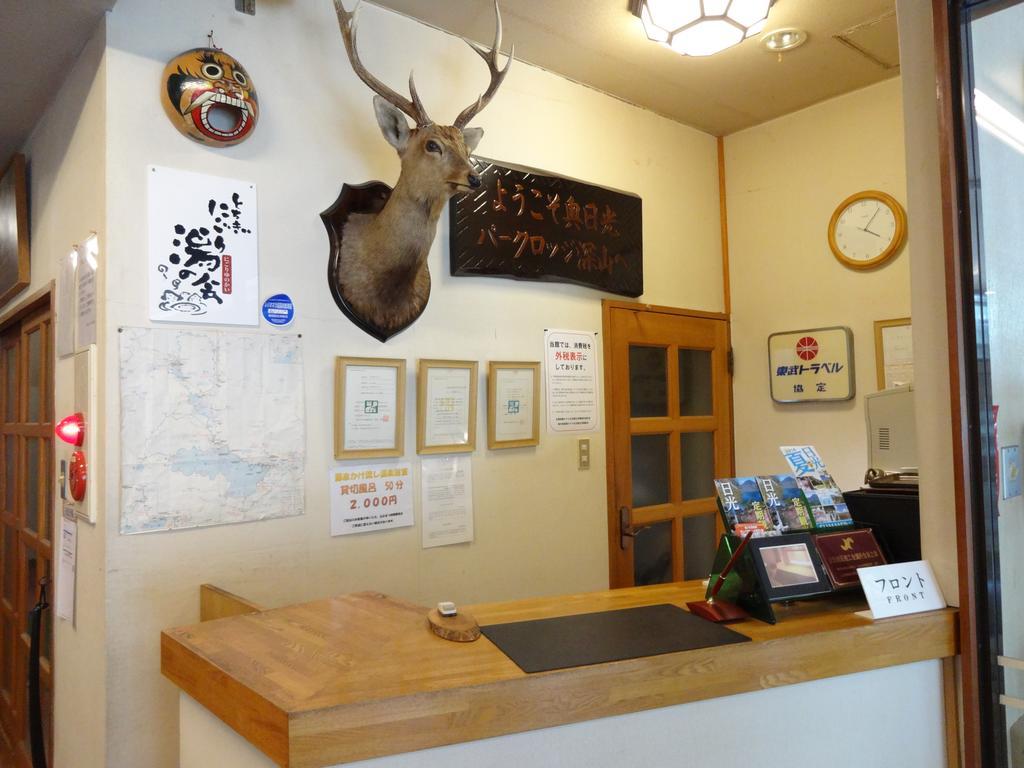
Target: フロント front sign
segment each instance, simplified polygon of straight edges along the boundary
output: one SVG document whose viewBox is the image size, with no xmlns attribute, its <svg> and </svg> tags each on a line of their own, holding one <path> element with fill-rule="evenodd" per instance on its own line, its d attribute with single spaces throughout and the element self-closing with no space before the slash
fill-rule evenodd
<svg viewBox="0 0 1024 768">
<path fill-rule="evenodd" d="M 849 400 L 855 395 L 853 363 L 853 338 L 851 330 L 844 326 L 770 334 L 768 339 L 771 395 L 774 402 L 789 403 Z"/>
<path fill-rule="evenodd" d="M 638 196 L 568 179 L 546 175 L 535 170 L 504 166 L 485 159 L 472 159 L 482 183 L 480 188 L 456 199 L 451 206 L 451 231 L 450 262 L 452 276 L 490 276 L 529 280 L 573 283 L 635 298 L 643 293 L 642 232 L 642 200 Z"/>
</svg>

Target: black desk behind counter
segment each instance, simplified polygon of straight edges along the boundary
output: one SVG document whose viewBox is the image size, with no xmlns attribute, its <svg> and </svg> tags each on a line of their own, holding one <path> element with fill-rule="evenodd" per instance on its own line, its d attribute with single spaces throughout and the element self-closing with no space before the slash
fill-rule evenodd
<svg viewBox="0 0 1024 768">
<path fill-rule="evenodd" d="M 862 489 L 843 493 L 855 523 L 872 529 L 890 562 L 916 561 L 921 559 L 919 497 L 916 492 L 890 491 L 870 489 Z"/>
</svg>

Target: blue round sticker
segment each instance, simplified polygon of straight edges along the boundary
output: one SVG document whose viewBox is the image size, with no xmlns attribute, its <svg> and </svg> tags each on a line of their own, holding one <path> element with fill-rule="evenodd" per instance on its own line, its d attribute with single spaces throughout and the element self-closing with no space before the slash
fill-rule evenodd
<svg viewBox="0 0 1024 768">
<path fill-rule="evenodd" d="M 277 294 L 266 299 L 263 304 L 262 311 L 263 317 L 271 324 L 277 326 L 287 326 L 293 321 L 295 312 L 294 305 L 288 294 Z"/>
</svg>

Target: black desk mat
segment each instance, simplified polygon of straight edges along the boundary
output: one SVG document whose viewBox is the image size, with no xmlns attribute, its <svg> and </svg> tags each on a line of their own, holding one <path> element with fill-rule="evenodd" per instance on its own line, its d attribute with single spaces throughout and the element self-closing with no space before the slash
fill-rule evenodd
<svg viewBox="0 0 1024 768">
<path fill-rule="evenodd" d="M 662 604 L 657 605 L 553 618 L 483 626 L 481 632 L 525 672 L 533 673 L 750 641 L 747 637 L 723 626 L 698 617 L 677 606 Z"/>
</svg>

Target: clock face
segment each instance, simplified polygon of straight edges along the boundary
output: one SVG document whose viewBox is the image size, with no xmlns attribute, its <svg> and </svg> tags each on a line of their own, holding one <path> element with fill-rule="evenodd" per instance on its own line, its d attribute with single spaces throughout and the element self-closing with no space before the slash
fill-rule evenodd
<svg viewBox="0 0 1024 768">
<path fill-rule="evenodd" d="M 829 222 L 828 234 L 829 246 L 838 260 L 847 266 L 856 269 L 870 269 L 883 263 L 893 256 L 902 245 L 906 234 L 906 214 L 898 201 L 887 193 L 876 190 L 866 190 L 852 195 L 840 203 Z"/>
<path fill-rule="evenodd" d="M 865 197 L 852 202 L 843 209 L 835 224 L 834 232 L 835 244 L 846 259 L 864 264 L 878 260 L 897 244 L 897 216 L 893 209 L 883 201 L 875 198 Z"/>
</svg>

